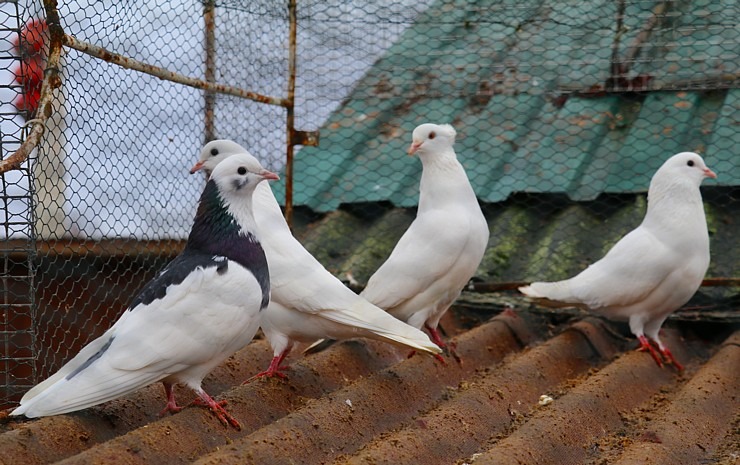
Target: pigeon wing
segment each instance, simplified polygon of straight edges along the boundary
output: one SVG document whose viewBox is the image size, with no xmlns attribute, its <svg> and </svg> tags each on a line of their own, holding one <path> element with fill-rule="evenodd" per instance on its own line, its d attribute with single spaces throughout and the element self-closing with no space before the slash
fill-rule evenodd
<svg viewBox="0 0 740 465">
<path fill-rule="evenodd" d="M 212 363 L 213 358 L 231 355 L 223 353 L 229 338 L 248 316 L 242 309 L 245 299 L 253 300 L 255 311 L 251 318 L 256 321 L 261 298 L 259 286 L 249 271 L 233 263 L 224 270 L 223 261 L 213 262 L 211 267 L 195 266 L 180 283 L 168 285 L 163 293 L 155 287 L 168 281 L 176 281 L 183 269 L 174 262 L 144 289 L 135 301 L 140 303 L 126 311 L 109 331 L 90 345 L 99 349 L 81 362 L 79 356 L 52 377 L 56 381 L 29 398 L 24 398 L 12 415 L 24 414 L 30 417 L 54 415 L 83 409 L 118 397 L 196 365 Z M 150 301 L 141 295 L 162 295 Z M 88 354 L 93 351 L 87 346 L 80 354 Z"/>
<path fill-rule="evenodd" d="M 407 231 L 401 238 L 389 257 L 371 277 L 361 295 L 370 302 L 386 310 L 396 307 L 426 289 L 445 275 L 459 257 L 460 251 L 464 249 L 466 243 L 460 241 L 460 237 L 466 237 L 468 229 L 468 221 L 458 221 L 441 211 L 432 211 L 416 218 Z"/>
<path fill-rule="evenodd" d="M 602 258 L 571 279 L 553 283 L 534 283 L 521 290 L 528 295 L 573 303 L 582 303 L 593 309 L 628 306 L 643 300 L 673 271 L 678 264 L 676 253 L 669 248 L 644 227 L 638 227 L 624 237 Z"/>
</svg>

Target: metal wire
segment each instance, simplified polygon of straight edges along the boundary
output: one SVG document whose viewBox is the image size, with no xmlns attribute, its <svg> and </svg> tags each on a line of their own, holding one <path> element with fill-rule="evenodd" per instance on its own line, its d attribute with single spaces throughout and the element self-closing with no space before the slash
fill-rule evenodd
<svg viewBox="0 0 740 465">
<path fill-rule="evenodd" d="M 737 87 L 740 80 L 737 6 L 632 0 L 573 3 L 429 0 L 344 1 L 218 0 L 168 2 L 76 0 L 62 2 L 30 0 L 0 3 L 0 260 L 0 407 L 13 405 L 28 388 L 61 366 L 85 344 L 108 328 L 143 284 L 183 248 L 203 179 L 187 174 L 205 140 L 230 137 L 247 148 L 269 168 L 288 174 L 289 182 L 280 186 L 288 217 L 298 215 L 303 222 L 336 220 L 327 245 L 306 232 L 324 266 L 364 283 L 409 222 L 418 194 L 418 160 L 397 156 L 410 141 L 410 131 L 420 122 L 452 122 L 458 130 L 457 150 L 491 221 L 498 220 L 476 289 L 488 291 L 533 278 L 562 278 L 585 267 L 639 221 L 648 179 L 673 147 L 710 154 L 721 181 L 706 190 L 712 240 L 726 249 L 713 258 L 712 278 L 737 276 L 738 241 L 731 242 L 733 214 L 738 211 L 737 177 Z M 49 45 L 24 49 L 19 46 L 34 20 L 46 19 L 49 11 L 58 11 L 58 64 Z M 34 81 L 37 60 L 43 60 L 46 86 L 36 116 L 19 107 L 43 87 Z M 362 252 L 348 253 L 362 239 Z M 23 127 L 33 115 L 37 123 Z"/>
</svg>

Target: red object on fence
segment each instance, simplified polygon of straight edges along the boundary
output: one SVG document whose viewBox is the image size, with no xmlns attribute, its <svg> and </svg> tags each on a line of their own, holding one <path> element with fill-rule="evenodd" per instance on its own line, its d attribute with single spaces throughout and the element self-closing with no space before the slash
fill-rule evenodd
<svg viewBox="0 0 740 465">
<path fill-rule="evenodd" d="M 40 98 L 41 85 L 43 80 L 47 51 L 45 44 L 48 39 L 48 28 L 44 19 L 33 19 L 21 28 L 19 39 L 13 42 L 21 58 L 21 64 L 14 71 L 16 81 L 22 85 L 22 94 L 13 102 L 17 109 L 26 113 L 27 120 L 36 112 Z"/>
</svg>

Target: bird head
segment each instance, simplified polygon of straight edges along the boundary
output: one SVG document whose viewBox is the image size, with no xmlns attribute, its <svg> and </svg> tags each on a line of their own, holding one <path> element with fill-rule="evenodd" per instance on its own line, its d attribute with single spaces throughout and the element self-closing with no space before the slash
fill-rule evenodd
<svg viewBox="0 0 740 465">
<path fill-rule="evenodd" d="M 669 176 L 674 179 L 691 179 L 698 187 L 704 178 L 717 178 L 717 175 L 710 169 L 706 165 L 702 157 L 695 153 L 691 152 L 683 152 L 675 155 L 668 159 L 659 169 L 655 176 Z"/>
<path fill-rule="evenodd" d="M 215 182 L 219 190 L 224 197 L 228 197 L 245 194 L 253 192 L 258 183 L 264 180 L 278 180 L 280 176 L 263 168 L 256 158 L 246 151 L 228 156 L 212 170 L 210 179 Z"/>
<path fill-rule="evenodd" d="M 447 124 L 440 125 L 427 123 L 419 126 L 413 131 L 412 138 L 412 143 L 407 152 L 410 156 L 416 153 L 422 154 L 431 151 L 436 151 L 451 148 L 455 141 L 456 131 L 451 125 Z"/>
<path fill-rule="evenodd" d="M 246 154 L 253 158 L 248 151 L 238 144 L 230 140 L 221 139 L 209 142 L 202 148 L 199 157 L 198 162 L 190 169 L 190 173 L 193 174 L 198 171 L 202 170 L 206 173 L 206 177 L 210 179 L 213 169 L 224 160 L 236 154 Z"/>
</svg>

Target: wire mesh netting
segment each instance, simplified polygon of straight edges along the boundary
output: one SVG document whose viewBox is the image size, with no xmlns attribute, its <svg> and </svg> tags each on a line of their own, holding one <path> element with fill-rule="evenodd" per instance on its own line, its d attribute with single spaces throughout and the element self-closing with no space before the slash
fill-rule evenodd
<svg viewBox="0 0 740 465">
<path fill-rule="evenodd" d="M 298 1 L 295 127 L 322 133 L 319 147 L 303 147 L 295 157 L 292 202 L 299 212 L 295 231 L 330 271 L 363 284 L 388 254 L 413 217 L 418 195 L 420 163 L 404 154 L 414 127 L 425 122 L 452 123 L 459 133 L 455 147 L 488 217 L 492 238 L 477 277 L 486 282 L 566 278 L 600 257 L 618 238 L 638 224 L 645 210 L 645 192 L 653 173 L 670 155 L 683 151 L 698 151 L 720 177 L 703 188 L 713 248 L 709 277 L 736 277 L 740 249 L 737 240 L 740 122 L 738 6 L 732 2 L 595 1 L 591 2 L 511 1 L 389 0 L 381 2 Z M 88 341 L 104 332 L 134 297 L 138 289 L 182 249 L 204 179 L 187 174 L 203 143 L 213 137 L 235 139 L 274 171 L 284 169 L 289 141 L 285 107 L 230 94 L 211 92 L 138 71 L 66 44 L 58 67 L 63 84 L 52 92 L 53 111 L 39 146 L 19 168 L 2 173 L 2 293 L 0 331 L 0 404 L 11 405 L 32 385 L 60 367 Z M 290 14 L 287 1 L 164 2 L 74 0 L 58 5 L 63 34 L 123 57 L 186 76 L 280 99 L 290 96 Z M 50 47 L 45 4 L 30 1 L 0 4 L 2 19 L 0 58 L 1 147 L 3 160 L 15 152 L 28 135 Z M 282 201 L 288 185 L 284 176 L 273 188 Z M 722 300 L 729 291 L 709 290 L 709 299 Z"/>
</svg>

